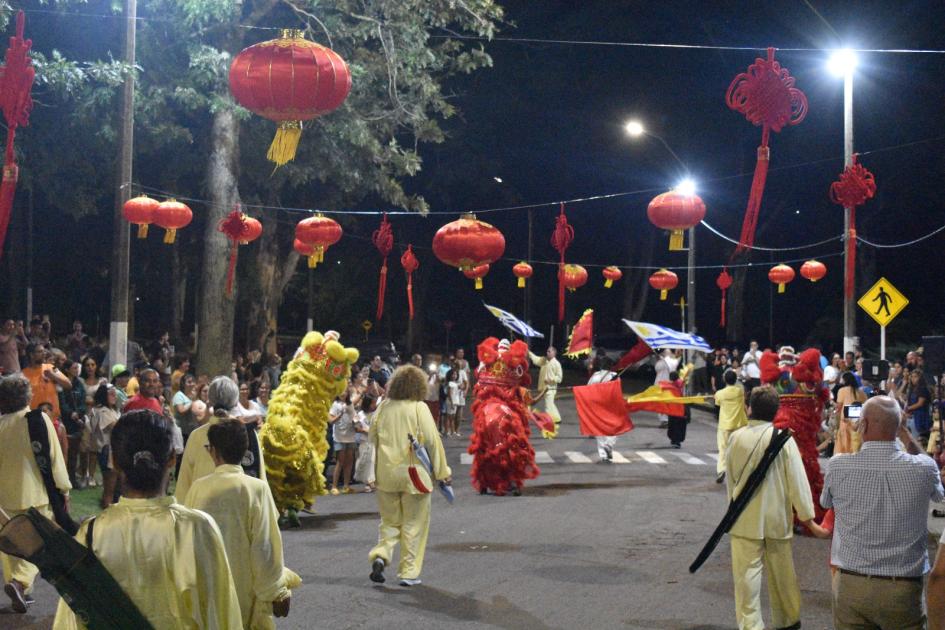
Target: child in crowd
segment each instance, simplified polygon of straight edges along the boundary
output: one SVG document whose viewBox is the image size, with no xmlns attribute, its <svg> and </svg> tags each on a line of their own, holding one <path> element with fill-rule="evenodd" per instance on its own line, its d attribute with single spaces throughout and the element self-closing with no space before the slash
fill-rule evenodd
<svg viewBox="0 0 945 630">
<path fill-rule="evenodd" d="M 445 437 L 459 436 L 457 424 L 457 411 L 458 413 L 457 401 L 462 394 L 460 390 L 459 373 L 454 367 L 447 373 L 446 382 L 445 419 L 443 423 Z"/>
<path fill-rule="evenodd" d="M 365 484 L 365 492 L 373 492 L 375 487 L 375 451 L 373 443 L 367 438 L 376 408 L 377 399 L 372 397 L 364 396 L 361 401 L 355 424 L 355 429 L 358 434 L 358 445 L 357 460 L 354 475 L 355 479 Z"/>
</svg>

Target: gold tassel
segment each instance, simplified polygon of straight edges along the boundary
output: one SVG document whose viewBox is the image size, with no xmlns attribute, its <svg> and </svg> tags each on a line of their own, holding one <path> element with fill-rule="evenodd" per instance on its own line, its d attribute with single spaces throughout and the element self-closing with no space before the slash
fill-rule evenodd
<svg viewBox="0 0 945 630">
<path fill-rule="evenodd" d="M 288 121 L 280 124 L 277 130 L 276 134 L 267 154 L 267 159 L 276 164 L 276 168 L 284 165 L 295 158 L 296 153 L 302 131 L 302 126 L 301 121 Z"/>
<path fill-rule="evenodd" d="M 679 251 L 683 250 L 684 242 L 684 234 L 682 230 L 672 230 L 671 232 L 669 244 L 669 251 Z"/>
<path fill-rule="evenodd" d="M 317 261 L 318 263 L 317 256 L 315 255 L 309 255 L 307 261 L 308 259 L 308 268 L 313 269 L 317 267 Z"/>
<path fill-rule="evenodd" d="M 163 241 L 166 244 L 172 244 L 175 242 L 176 234 L 177 229 L 167 229 L 164 236 Z"/>
<path fill-rule="evenodd" d="M 778 294 L 785 293 L 786 288 L 786 285 L 783 283 L 779 283 L 778 286 Z"/>
<path fill-rule="evenodd" d="M 475 289 L 480 291 L 483 287 L 483 283 L 482 278 L 476 278 L 475 281 Z"/>
<path fill-rule="evenodd" d="M 666 300 L 666 299 L 668 295 L 668 290 L 663 289 L 665 290 L 661 290 L 660 296 L 660 300 L 662 301 Z"/>
<path fill-rule="evenodd" d="M 607 288 L 611 288 L 613 285 L 613 280 L 608 278 L 608 279 L 605 280 L 604 287 Z"/>
<path fill-rule="evenodd" d="M 519 277 L 518 280 L 517 284 L 518 288 L 525 288 L 526 284 L 526 279 L 523 277 Z"/>
<path fill-rule="evenodd" d="M 149 224 L 138 224 L 137 239 L 143 239 L 147 238 Z"/>
</svg>

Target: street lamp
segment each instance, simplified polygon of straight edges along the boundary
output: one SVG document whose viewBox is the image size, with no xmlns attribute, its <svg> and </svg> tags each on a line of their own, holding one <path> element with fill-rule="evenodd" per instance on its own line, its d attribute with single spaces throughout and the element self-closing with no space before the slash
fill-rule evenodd
<svg viewBox="0 0 945 630">
<path fill-rule="evenodd" d="M 694 196 L 696 193 L 696 185 L 694 181 L 690 178 L 684 178 L 675 188 L 675 190 L 680 193 L 687 196 Z"/>
<path fill-rule="evenodd" d="M 844 164 L 848 168 L 852 163 L 854 144 L 853 113 L 853 77 L 857 62 L 857 57 L 853 51 L 847 48 L 834 51 L 828 61 L 827 68 L 834 76 L 843 77 L 844 85 Z M 855 284 L 855 269 L 854 277 L 849 279 L 845 278 L 843 309 L 843 345 L 844 353 L 856 350 L 856 314 L 852 300 L 853 287 L 846 286 L 847 281 Z M 844 236 L 847 240 L 855 237 L 851 233 L 851 220 L 852 208 L 844 207 Z M 844 246 L 844 269 L 848 266 L 849 247 Z"/>
</svg>

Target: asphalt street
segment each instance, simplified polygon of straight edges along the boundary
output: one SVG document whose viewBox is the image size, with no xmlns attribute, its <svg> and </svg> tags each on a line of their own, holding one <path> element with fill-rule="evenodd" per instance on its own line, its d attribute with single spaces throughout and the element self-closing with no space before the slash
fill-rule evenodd
<svg viewBox="0 0 945 630">
<path fill-rule="evenodd" d="M 715 484 L 715 430 L 712 415 L 696 411 L 682 450 L 672 450 L 653 413 L 634 414 L 635 429 L 618 442 L 619 464 L 597 464 L 596 441 L 579 436 L 573 401 L 566 398 L 558 404 L 564 416 L 560 438 L 550 441 L 533 437 L 542 475 L 526 486 L 522 497 L 478 496 L 468 481 L 469 465 L 462 456 L 468 441 L 468 419 L 464 426 L 467 436 L 445 440 L 457 496 L 454 506 L 434 495 L 431 533 L 420 587 L 403 588 L 390 578 L 384 587 L 370 583 L 367 555 L 376 539 L 378 515 L 372 494 L 320 497 L 313 516 L 304 516 L 302 529 L 284 533 L 286 563 L 303 577 L 303 586 L 294 592 L 291 616 L 278 624 L 280 628 L 479 628 L 534 629 L 557 628 L 721 629 L 735 627 L 730 555 L 726 539 L 698 573 L 690 576 L 687 569 L 727 507 L 723 486 Z M 795 537 L 794 556 L 802 592 L 802 621 L 805 628 L 830 628 L 828 542 Z M 57 601 L 53 588 L 38 579 L 35 603 L 27 615 L 0 614 L 0 628 L 49 628 Z"/>
</svg>

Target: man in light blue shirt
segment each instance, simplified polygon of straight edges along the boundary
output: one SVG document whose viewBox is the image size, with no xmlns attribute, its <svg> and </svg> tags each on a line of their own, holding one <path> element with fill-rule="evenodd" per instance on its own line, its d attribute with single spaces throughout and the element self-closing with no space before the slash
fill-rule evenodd
<svg viewBox="0 0 945 630">
<path fill-rule="evenodd" d="M 830 563 L 839 569 L 832 579 L 834 628 L 925 629 L 926 617 L 923 596 L 923 577 L 929 570 L 927 547 L 927 519 L 930 501 L 943 500 L 943 488 L 935 462 L 924 454 L 905 426 L 900 405 L 889 396 L 877 396 L 864 403 L 858 426 L 864 444 L 859 453 L 834 456 L 829 462 L 820 501 L 822 506 L 835 510 L 835 527 Z M 904 452 L 896 440 L 897 435 L 908 452 Z"/>
</svg>

